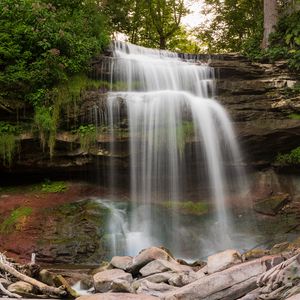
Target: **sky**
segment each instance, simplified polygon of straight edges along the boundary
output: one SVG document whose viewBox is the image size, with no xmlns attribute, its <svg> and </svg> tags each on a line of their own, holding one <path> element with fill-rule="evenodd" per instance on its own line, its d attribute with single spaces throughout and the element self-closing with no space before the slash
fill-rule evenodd
<svg viewBox="0 0 300 300">
<path fill-rule="evenodd" d="M 194 1 L 186 0 L 185 2 L 187 7 L 188 7 L 191 12 L 190 14 L 186 16 L 182 19 L 182 23 L 188 27 L 192 28 L 198 25 L 202 22 L 205 17 L 200 12 L 203 7 L 204 3 L 204 1 L 202 0 Z"/>
</svg>

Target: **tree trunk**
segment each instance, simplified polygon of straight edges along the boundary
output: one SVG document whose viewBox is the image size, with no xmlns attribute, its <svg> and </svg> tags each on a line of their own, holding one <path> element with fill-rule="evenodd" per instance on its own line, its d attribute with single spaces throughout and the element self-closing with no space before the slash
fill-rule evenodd
<svg viewBox="0 0 300 300">
<path fill-rule="evenodd" d="M 166 49 L 166 38 L 164 36 L 160 36 L 160 49 L 164 49 L 162 50 Z"/>
<path fill-rule="evenodd" d="M 275 31 L 275 25 L 277 24 L 278 16 L 278 11 L 277 0 L 264 0 L 264 34 L 262 44 L 262 48 L 266 50 L 269 46 L 269 37 L 271 33 Z"/>
</svg>

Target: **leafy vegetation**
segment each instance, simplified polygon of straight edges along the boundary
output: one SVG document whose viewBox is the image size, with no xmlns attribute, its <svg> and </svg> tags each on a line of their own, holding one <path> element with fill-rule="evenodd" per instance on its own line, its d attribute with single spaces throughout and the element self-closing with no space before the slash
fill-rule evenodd
<svg viewBox="0 0 300 300">
<path fill-rule="evenodd" d="M 274 60 L 282 58 L 288 59 L 290 68 L 299 71 L 300 69 L 300 11 L 295 11 L 290 14 L 284 14 L 279 20 L 276 31 L 270 38 L 270 49 L 266 52 L 266 56 Z"/>
<path fill-rule="evenodd" d="M 212 16 L 212 20 L 202 24 L 197 29 L 197 38 L 203 49 L 210 53 L 235 52 L 247 51 L 252 50 L 259 51 L 259 45 L 261 41 L 263 32 L 263 1 L 259 0 L 205 0 L 204 14 L 208 14 Z"/>
<path fill-rule="evenodd" d="M 285 154 L 278 154 L 275 160 L 276 162 L 277 163 L 285 165 L 299 165 L 300 163 L 300 147 L 298 147 L 294 149 L 289 153 Z"/>
<path fill-rule="evenodd" d="M 79 140 L 81 148 L 84 152 L 89 152 L 90 148 L 96 143 L 97 133 L 96 128 L 94 125 L 90 124 L 88 125 L 82 125 L 78 128 L 77 132 L 79 136 Z"/>
<path fill-rule="evenodd" d="M 43 1 L 31 0 L 20 1 L 16 0 L 2 0 L 0 4 L 0 64 L 1 68 L 0 85 L 0 96 L 4 98 L 12 98 L 35 100 L 40 94 L 40 90 L 50 88 L 67 79 L 69 75 L 78 73 L 86 69 L 90 58 L 108 44 L 108 35 L 104 23 L 104 17 L 96 3 L 91 1 L 65 1 L 47 0 Z"/>
<path fill-rule="evenodd" d="M 16 152 L 18 143 L 17 142 L 17 127 L 5 122 L 0 122 L 0 158 L 2 159 L 4 167 L 5 166 L 10 166 L 15 153 Z"/>
<path fill-rule="evenodd" d="M 144 46 L 172 50 L 176 47 L 178 51 L 180 51 L 179 47 L 182 46 L 194 44 L 189 40 L 186 32 L 181 25 L 181 20 L 188 12 L 183 0 L 116 0 L 114 1 L 108 1 L 105 6 L 105 11 L 109 17 L 110 23 L 114 30 L 126 34 L 130 42 Z M 181 40 L 179 44 L 174 41 Z"/>
<path fill-rule="evenodd" d="M 26 218 L 32 214 L 32 208 L 28 207 L 19 207 L 11 212 L 11 214 L 1 223 L 0 228 L 0 232 L 3 233 L 7 233 L 15 229 L 17 229 L 21 227 L 22 225 L 26 220 Z"/>
<path fill-rule="evenodd" d="M 25 101 L 33 106 L 35 111 L 34 121 L 39 131 L 43 148 L 48 147 L 50 155 L 53 157 L 56 132 L 61 111 L 62 104 L 74 96 L 81 89 L 75 89 L 78 84 L 77 75 L 87 71 L 90 59 L 96 54 L 102 51 L 109 43 L 109 32 L 107 28 L 104 14 L 97 2 L 87 0 L 79 1 L 37 0 L 2 0 L 0 4 L 0 103 L 17 100 Z M 1 147 L 1 155 L 8 164 L 11 160 L 11 154 L 14 147 L 14 140 L 11 135 L 6 137 L 6 145 Z"/>
<path fill-rule="evenodd" d="M 68 188 L 66 183 L 63 181 L 50 181 L 48 180 L 43 183 L 42 183 L 41 187 L 41 191 L 45 193 L 58 193 L 65 192 L 67 189 Z"/>
</svg>

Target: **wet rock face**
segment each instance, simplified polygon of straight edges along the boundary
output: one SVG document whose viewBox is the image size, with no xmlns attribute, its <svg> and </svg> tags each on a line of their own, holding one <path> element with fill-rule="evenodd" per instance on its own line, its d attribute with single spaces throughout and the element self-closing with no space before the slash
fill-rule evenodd
<svg viewBox="0 0 300 300">
<path fill-rule="evenodd" d="M 293 74 L 288 70 L 285 62 L 277 62 L 273 64 L 254 63 L 240 57 L 230 61 L 222 59 L 213 59 L 211 63 L 215 70 L 217 80 L 216 85 L 217 90 L 216 97 L 227 109 L 234 122 L 237 134 L 244 150 L 244 155 L 254 163 L 261 161 L 268 163 L 272 162 L 275 156 L 280 152 L 286 152 L 298 146 L 297 138 L 300 133 L 300 121 L 291 119 L 288 115 L 300 112 L 300 100 L 299 95 L 287 96 L 287 91 L 293 88 L 300 79 L 299 74 Z"/>
<path fill-rule="evenodd" d="M 107 251 L 104 239 L 104 234 L 107 214 L 107 210 L 96 204 L 92 201 L 87 200 L 80 202 L 67 204 L 51 209 L 45 209 L 44 213 L 45 223 L 39 238 L 36 251 L 38 261 L 72 264 L 92 264 L 101 261 L 106 257 Z"/>
</svg>

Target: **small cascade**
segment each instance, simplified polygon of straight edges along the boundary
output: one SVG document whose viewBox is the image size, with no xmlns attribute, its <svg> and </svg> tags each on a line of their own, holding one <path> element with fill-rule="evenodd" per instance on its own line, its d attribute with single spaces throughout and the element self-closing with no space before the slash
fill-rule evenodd
<svg viewBox="0 0 300 300">
<path fill-rule="evenodd" d="M 110 143 L 110 151 L 114 152 L 115 127 L 122 121 L 121 111 L 126 112 L 130 143 L 130 193 L 131 209 L 121 232 L 115 228 L 109 229 L 124 235 L 126 246 L 122 254 L 136 255 L 139 250 L 149 246 L 166 244 L 175 255 L 181 255 L 185 246 L 179 238 L 184 230 L 182 212 L 199 209 L 201 202 L 214 212 L 214 217 L 209 226 L 211 242 L 218 251 L 232 246 L 233 227 L 226 203 L 231 196 L 241 197 L 246 182 L 241 162 L 241 157 L 230 120 L 225 110 L 214 98 L 215 91 L 214 82 L 214 70 L 205 64 L 181 59 L 176 53 L 146 48 L 122 42 L 115 42 L 113 46 L 113 58 L 110 63 L 111 85 L 119 85 L 118 92 L 111 90 L 108 94 L 108 123 L 111 130 Z M 110 183 L 114 185 L 114 166 L 112 158 L 110 170 Z M 161 219 L 162 210 L 167 210 L 168 218 Z M 167 228 L 169 237 L 163 237 L 163 228 Z M 119 222 L 116 215 L 112 226 L 118 226 Z M 117 245 L 112 245 L 116 254 Z M 199 244 L 194 247 L 204 247 Z"/>
</svg>

